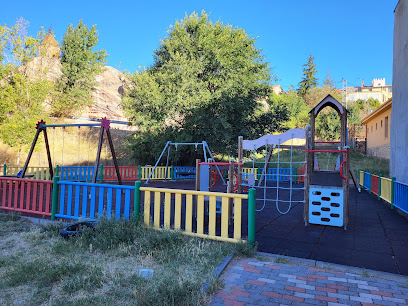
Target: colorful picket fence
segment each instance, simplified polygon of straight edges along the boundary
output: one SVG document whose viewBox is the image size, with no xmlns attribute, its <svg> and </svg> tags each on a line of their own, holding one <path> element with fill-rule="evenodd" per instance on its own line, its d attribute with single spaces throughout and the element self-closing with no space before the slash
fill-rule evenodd
<svg viewBox="0 0 408 306">
<path fill-rule="evenodd" d="M 57 168 L 59 169 L 59 173 L 55 173 L 60 177 L 60 180 L 65 181 L 73 181 L 77 182 L 81 181 L 84 182 L 88 182 L 92 181 L 92 179 L 94 171 L 94 167 L 92 166 L 62 166 Z"/>
<path fill-rule="evenodd" d="M 33 180 L 29 179 L 7 178 L 0 177 L 0 200 L 1 198 L 0 208 L 6 210 L 40 215 L 47 216 L 51 216 L 51 194 L 53 185 L 53 181 Z"/>
<path fill-rule="evenodd" d="M 269 168 L 266 177 L 266 181 L 285 181 L 289 182 L 292 178 L 294 182 L 299 183 L 304 182 L 304 170 L 301 168 L 279 168 L 279 172 L 277 168 Z M 261 177 L 262 173 L 262 168 L 242 168 L 243 175 L 243 181 L 247 181 L 249 174 L 255 174 L 255 180 L 257 180 Z"/>
<path fill-rule="evenodd" d="M 208 192 L 185 190 L 169 189 L 142 187 L 139 189 L 144 192 L 144 221 L 146 225 L 151 226 L 157 229 L 164 228 L 182 230 L 184 234 L 197 237 L 230 242 L 237 242 L 241 240 L 242 222 L 242 200 L 248 199 L 248 195 Z M 216 212 L 217 200 L 221 205 L 221 229 L 219 233 L 216 232 L 217 224 Z M 205 231 L 204 223 L 208 223 L 208 232 Z M 233 222 L 229 223 L 231 215 L 233 211 Z"/>
<path fill-rule="evenodd" d="M 396 181 L 395 178 L 388 178 L 376 175 L 360 170 L 359 171 L 359 179 L 360 177 L 359 185 L 371 193 L 377 195 L 378 199 L 382 199 L 387 202 L 391 204 L 391 208 L 396 207 L 402 211 L 408 214 L 408 185 L 401 182 Z"/>
<path fill-rule="evenodd" d="M 195 179 L 196 177 L 196 167 L 192 166 L 175 166 L 173 167 L 172 168 L 173 173 L 172 175 L 172 179 L 180 180 L 185 179 Z"/>
<path fill-rule="evenodd" d="M 138 176 L 139 174 L 139 170 L 140 166 L 118 166 L 122 181 L 136 181 L 140 178 Z M 106 181 L 117 181 L 117 177 L 116 170 L 114 166 L 104 166 L 103 169 L 103 180 Z"/>
<path fill-rule="evenodd" d="M 130 216 L 131 196 L 134 190 L 134 186 L 100 184 L 84 183 L 64 181 L 58 181 L 59 191 L 59 203 L 53 203 L 53 205 L 59 205 L 55 216 L 63 219 L 86 220 L 95 220 L 104 217 L 108 219 L 114 218 L 117 219 L 123 218 L 129 220 Z"/>
<path fill-rule="evenodd" d="M 38 180 L 50 180 L 51 178 L 50 174 L 49 169 L 48 167 L 28 167 L 26 171 L 25 176 L 27 178 Z M 7 166 L 5 163 L 3 166 L 3 175 L 6 176 L 17 176 L 18 173 L 23 170 L 23 166 Z"/>
</svg>

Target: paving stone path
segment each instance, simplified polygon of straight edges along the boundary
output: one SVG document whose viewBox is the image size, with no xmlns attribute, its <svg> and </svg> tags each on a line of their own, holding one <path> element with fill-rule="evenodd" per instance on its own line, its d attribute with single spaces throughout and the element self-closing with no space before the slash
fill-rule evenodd
<svg viewBox="0 0 408 306">
<path fill-rule="evenodd" d="M 324 305 L 408 305 L 408 277 L 389 273 L 330 264 L 316 261 L 276 256 L 259 255 L 254 258 L 233 259 L 220 277 L 225 285 L 224 289 L 217 292 L 211 300 L 211 305 L 303 305 L 307 304 Z"/>
</svg>

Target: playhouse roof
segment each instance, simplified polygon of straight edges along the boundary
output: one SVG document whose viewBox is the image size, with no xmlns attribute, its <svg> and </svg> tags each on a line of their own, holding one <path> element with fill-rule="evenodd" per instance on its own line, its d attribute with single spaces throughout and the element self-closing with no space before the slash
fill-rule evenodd
<svg viewBox="0 0 408 306">
<path fill-rule="evenodd" d="M 348 112 L 348 110 L 339 102 L 333 97 L 329 94 L 323 99 L 323 100 L 314 107 L 311 109 L 309 113 L 313 113 L 315 117 L 316 117 L 321 110 L 326 107 L 329 106 L 336 110 L 339 115 L 343 114 L 344 111 Z"/>
</svg>

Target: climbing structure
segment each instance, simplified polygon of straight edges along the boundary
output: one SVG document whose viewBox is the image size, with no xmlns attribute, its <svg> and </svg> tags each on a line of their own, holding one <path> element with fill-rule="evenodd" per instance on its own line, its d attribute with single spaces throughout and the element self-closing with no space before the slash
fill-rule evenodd
<svg viewBox="0 0 408 306">
<path fill-rule="evenodd" d="M 305 153 L 306 157 L 305 196 L 304 214 L 305 226 L 309 223 L 314 224 L 337 226 L 346 228 L 348 222 L 350 159 L 349 148 L 347 145 L 347 116 L 348 112 L 345 107 L 330 95 L 328 95 L 310 111 L 310 126 L 307 127 L 306 144 Z M 332 107 L 336 111 L 340 118 L 341 122 L 341 134 L 340 141 L 316 141 L 315 136 L 315 126 L 316 118 L 321 111 L 328 106 Z M 315 167 L 315 153 L 324 152 L 334 154 L 338 154 L 340 161 L 340 167 L 333 170 L 321 170 Z"/>
</svg>

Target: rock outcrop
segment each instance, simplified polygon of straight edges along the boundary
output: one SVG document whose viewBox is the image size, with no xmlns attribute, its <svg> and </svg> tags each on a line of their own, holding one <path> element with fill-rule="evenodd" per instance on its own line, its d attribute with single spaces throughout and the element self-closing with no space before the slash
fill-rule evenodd
<svg viewBox="0 0 408 306">
<path fill-rule="evenodd" d="M 97 85 L 92 90 L 92 94 L 93 104 L 81 114 L 81 117 L 98 118 L 106 117 L 112 120 L 119 120 L 126 121 L 121 105 L 121 98 L 124 92 L 124 85 L 126 81 L 124 74 L 114 68 L 109 66 L 105 66 L 102 73 L 96 76 L 95 78 Z"/>
</svg>

